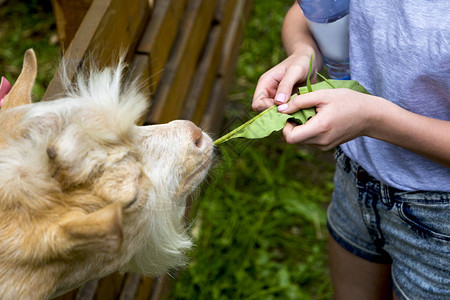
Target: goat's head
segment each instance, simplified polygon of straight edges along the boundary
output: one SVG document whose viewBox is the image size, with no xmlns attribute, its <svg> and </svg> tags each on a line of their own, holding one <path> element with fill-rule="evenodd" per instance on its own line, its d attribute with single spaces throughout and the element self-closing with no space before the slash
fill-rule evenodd
<svg viewBox="0 0 450 300">
<path fill-rule="evenodd" d="M 161 125 L 137 126 L 136 122 L 147 108 L 147 102 L 134 83 L 121 84 L 122 67 L 95 72 L 87 76 L 80 76 L 64 98 L 49 102 L 31 103 L 31 92 L 36 72 L 36 58 L 30 49 L 25 56 L 24 67 L 19 78 L 5 99 L 0 112 L 0 298 L 25 298 L 31 295 L 35 299 L 60 294 L 81 284 L 87 280 L 104 276 L 119 269 L 123 271 L 133 270 L 143 274 L 156 275 L 185 264 L 184 253 L 192 246 L 184 225 L 185 199 L 206 176 L 212 157 L 212 140 L 190 121 L 176 121 Z"/>
</svg>

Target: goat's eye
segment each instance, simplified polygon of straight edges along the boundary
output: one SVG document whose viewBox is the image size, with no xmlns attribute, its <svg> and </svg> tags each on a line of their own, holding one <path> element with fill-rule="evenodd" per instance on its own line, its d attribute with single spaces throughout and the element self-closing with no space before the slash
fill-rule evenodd
<svg viewBox="0 0 450 300">
<path fill-rule="evenodd" d="M 128 203 L 124 206 L 124 208 L 125 210 L 130 208 L 131 207 L 136 203 L 138 199 L 139 193 L 137 192 L 134 198 Z"/>
</svg>

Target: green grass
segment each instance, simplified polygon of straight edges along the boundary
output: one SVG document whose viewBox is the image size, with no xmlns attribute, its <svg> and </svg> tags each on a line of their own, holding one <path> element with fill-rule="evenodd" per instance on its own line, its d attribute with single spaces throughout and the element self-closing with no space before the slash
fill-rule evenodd
<svg viewBox="0 0 450 300">
<path fill-rule="evenodd" d="M 226 143 L 220 147 L 222 155 L 199 196 L 194 211 L 193 230 L 196 246 L 190 256 L 191 262 L 187 269 L 180 272 L 171 299 L 332 299 L 332 293 L 327 264 L 326 246 L 327 242 L 326 209 L 330 199 L 333 186 L 332 177 L 334 166 L 331 153 L 322 153 L 308 148 L 285 144 L 279 133 L 262 140 L 252 141 L 240 139 Z M 225 132 L 248 120 L 253 114 L 250 105 L 254 89 L 259 78 L 264 72 L 285 58 L 281 42 L 281 26 L 285 13 L 293 1 L 260 1 L 253 1 L 252 14 L 247 27 L 238 62 L 236 78 L 226 109 Z"/>
</svg>

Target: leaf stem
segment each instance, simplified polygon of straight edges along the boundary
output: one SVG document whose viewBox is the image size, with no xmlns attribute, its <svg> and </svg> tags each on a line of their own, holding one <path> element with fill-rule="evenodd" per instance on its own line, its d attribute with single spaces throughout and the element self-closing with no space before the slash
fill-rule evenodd
<svg viewBox="0 0 450 300">
<path fill-rule="evenodd" d="M 307 88 L 309 92 L 312 92 L 312 89 L 310 79 L 311 74 L 312 70 L 313 59 L 313 55 L 311 53 L 310 62 L 307 78 L 306 85 L 307 83 Z"/>
<path fill-rule="evenodd" d="M 334 89 L 335 87 L 326 77 L 321 74 L 317 72 L 315 73 L 320 77 L 328 84 Z"/>
<path fill-rule="evenodd" d="M 250 124 L 254 122 L 254 120 L 255 120 L 263 115 L 276 108 L 276 105 L 273 105 L 273 106 L 269 108 L 257 115 L 251 119 L 225 135 L 214 141 L 214 145 L 218 145 L 226 141 L 232 137 L 234 135 L 239 132 L 244 128 Z"/>
</svg>

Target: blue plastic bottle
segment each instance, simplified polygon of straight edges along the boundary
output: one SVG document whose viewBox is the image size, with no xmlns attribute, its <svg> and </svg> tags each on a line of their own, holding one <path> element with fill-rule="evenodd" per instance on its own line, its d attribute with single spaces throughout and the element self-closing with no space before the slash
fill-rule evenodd
<svg viewBox="0 0 450 300">
<path fill-rule="evenodd" d="M 309 28 L 313 35 L 322 53 L 324 63 L 331 78 L 336 79 L 350 79 L 349 54 L 349 37 L 348 33 L 349 19 L 349 0 L 297 0 L 308 22 Z"/>
</svg>

